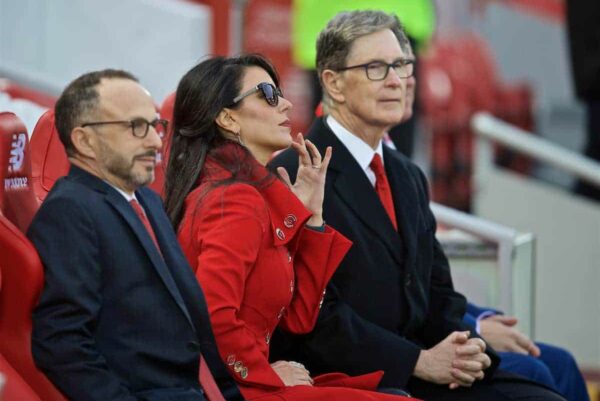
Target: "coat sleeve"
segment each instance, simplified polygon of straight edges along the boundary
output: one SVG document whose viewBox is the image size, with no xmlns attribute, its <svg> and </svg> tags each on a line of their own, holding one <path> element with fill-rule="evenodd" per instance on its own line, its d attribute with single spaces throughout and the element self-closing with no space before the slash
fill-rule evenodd
<svg viewBox="0 0 600 401">
<path fill-rule="evenodd" d="M 351 246 L 351 242 L 342 235 L 330 227 L 326 226 L 325 232 L 320 232 L 306 228 L 302 229 L 295 256 L 294 269 L 296 278 L 295 293 L 287 312 L 280 324 L 282 329 L 297 334 L 308 333 L 313 329 L 321 307 L 325 293 L 325 288 L 339 264 Z"/>
<path fill-rule="evenodd" d="M 93 222 L 83 206 L 70 199 L 53 199 L 47 201 L 40 209 L 28 232 L 28 236 L 38 251 L 45 268 L 45 284 L 38 304 L 33 313 L 32 322 L 32 352 L 36 364 L 70 400 L 103 400 L 135 401 L 135 399 L 108 366 L 95 341 L 93 332 L 102 303 L 101 289 L 102 283 L 102 267 L 99 263 L 99 246 Z"/>
<path fill-rule="evenodd" d="M 207 303 L 213 330 L 220 354 L 236 380 L 248 385 L 266 388 L 283 388 L 284 384 L 272 368 L 265 354 L 260 351 L 256 334 L 248 326 L 240 315 L 241 304 L 244 298 L 246 277 L 253 269 L 263 238 L 267 234 L 266 227 L 268 219 L 264 200 L 255 188 L 244 184 L 234 184 L 229 186 L 213 189 L 203 199 L 193 224 L 193 229 L 198 248 L 196 276 L 203 290 Z"/>
<path fill-rule="evenodd" d="M 420 346 L 401 336 L 363 318 L 349 305 L 341 299 L 338 288 L 333 283 L 329 283 L 321 311 L 316 324 L 317 329 L 304 336 L 296 336 L 279 331 L 272 348 L 274 359 L 288 354 L 305 363 L 318 373 L 337 371 L 346 373 L 352 376 L 361 375 L 383 369 L 385 373 L 380 386 L 404 388 L 412 374 L 421 350 Z M 301 353 L 297 354 L 297 346 L 301 346 Z"/>
</svg>

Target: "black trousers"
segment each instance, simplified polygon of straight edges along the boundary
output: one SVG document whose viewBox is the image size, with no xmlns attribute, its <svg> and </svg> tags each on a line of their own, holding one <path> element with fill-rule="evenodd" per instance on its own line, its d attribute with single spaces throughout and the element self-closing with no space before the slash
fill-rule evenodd
<svg viewBox="0 0 600 401">
<path fill-rule="evenodd" d="M 413 397 L 420 398 L 427 401 L 541 401 L 566 401 L 562 396 L 550 389 L 540 384 L 535 383 L 516 375 L 501 370 L 497 370 L 492 379 L 484 382 L 477 382 L 470 388 L 466 388 L 462 387 L 454 390 L 450 390 L 447 385 L 437 385 L 417 379 L 412 379 L 409 381 L 408 390 Z"/>
<path fill-rule="evenodd" d="M 584 155 L 600 163 L 600 101 L 588 101 L 586 105 L 587 119 L 587 142 L 584 151 Z M 574 191 L 578 194 L 595 200 L 600 202 L 600 188 L 580 180 L 575 183 Z"/>
</svg>

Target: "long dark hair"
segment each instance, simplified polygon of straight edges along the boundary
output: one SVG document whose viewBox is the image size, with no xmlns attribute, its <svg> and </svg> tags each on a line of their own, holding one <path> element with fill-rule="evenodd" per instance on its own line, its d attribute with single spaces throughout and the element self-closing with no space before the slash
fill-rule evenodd
<svg viewBox="0 0 600 401">
<path fill-rule="evenodd" d="M 223 136 L 215 121 L 224 107 L 235 108 L 239 105 L 233 105 L 233 99 L 240 94 L 245 68 L 255 66 L 264 69 L 272 78 L 276 86 L 279 86 L 279 78 L 272 64 L 263 56 L 256 54 L 248 54 L 235 57 L 214 57 L 201 62 L 185 74 L 179 83 L 176 93 L 172 123 L 173 133 L 169 149 L 169 160 L 166 173 L 165 192 L 165 207 L 170 220 L 177 231 L 183 215 L 185 198 L 197 185 L 205 163 L 207 155 L 230 141 Z M 242 148 L 243 157 L 218 160 L 219 164 L 233 175 L 228 181 L 233 182 L 242 180 L 249 175 L 244 173 L 246 168 L 250 168 L 252 155 L 246 149 Z"/>
</svg>

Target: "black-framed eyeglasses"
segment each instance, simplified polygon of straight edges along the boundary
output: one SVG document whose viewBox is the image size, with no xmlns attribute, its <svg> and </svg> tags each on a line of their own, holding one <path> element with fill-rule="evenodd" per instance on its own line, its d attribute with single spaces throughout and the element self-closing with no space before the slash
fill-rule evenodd
<svg viewBox="0 0 600 401">
<path fill-rule="evenodd" d="M 385 79 L 389 72 L 390 68 L 394 69 L 399 78 L 410 78 L 414 73 L 414 60 L 410 59 L 402 59 L 390 64 L 380 61 L 375 61 L 363 64 L 344 67 L 337 70 L 342 71 L 360 68 L 364 68 L 368 79 L 374 81 L 380 81 Z"/>
<path fill-rule="evenodd" d="M 233 99 L 232 105 L 234 105 L 242 100 L 247 97 L 261 90 L 263 96 L 268 104 L 273 107 L 277 106 L 279 101 L 279 97 L 283 97 L 282 90 L 270 83 L 263 82 L 258 84 L 253 88 L 239 95 Z"/>
<path fill-rule="evenodd" d="M 98 122 L 90 122 L 82 124 L 81 127 L 94 126 L 114 124 L 119 124 L 128 125 L 132 131 L 133 135 L 138 138 L 144 138 L 148 135 L 149 127 L 151 126 L 160 133 L 165 133 L 167 129 L 168 125 L 168 120 L 162 119 L 154 119 L 153 121 L 149 121 L 143 118 L 135 118 L 137 119 L 129 120 L 106 121 Z"/>
</svg>

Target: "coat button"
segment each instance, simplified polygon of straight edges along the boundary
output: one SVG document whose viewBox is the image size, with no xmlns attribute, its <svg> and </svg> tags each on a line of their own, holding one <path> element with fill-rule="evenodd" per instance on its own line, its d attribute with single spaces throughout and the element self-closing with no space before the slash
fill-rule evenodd
<svg viewBox="0 0 600 401">
<path fill-rule="evenodd" d="M 281 241 L 285 240 L 285 234 L 280 228 L 276 228 L 275 233 L 276 231 L 276 235 Z"/>
<path fill-rule="evenodd" d="M 197 342 L 193 341 L 189 341 L 186 345 L 187 349 L 190 351 L 195 352 L 199 352 L 200 350 L 200 344 Z"/>
<path fill-rule="evenodd" d="M 294 291 L 294 280 L 292 279 L 290 283 L 290 290 L 292 294 Z"/>
<path fill-rule="evenodd" d="M 288 251 L 287 254 L 288 259 L 288 263 L 291 263 L 292 259 L 291 253 Z"/>
<path fill-rule="evenodd" d="M 293 228 L 295 225 L 297 221 L 297 219 L 295 215 L 293 214 L 288 214 L 284 219 L 284 223 L 285 227 L 289 228 Z"/>
<path fill-rule="evenodd" d="M 248 370 L 245 366 L 241 368 L 240 375 L 242 379 L 246 379 L 248 375 Z"/>
<path fill-rule="evenodd" d="M 241 372 L 243 365 L 241 361 L 236 361 L 233 365 L 233 370 L 237 373 Z"/>
<path fill-rule="evenodd" d="M 233 366 L 235 362 L 235 355 L 231 354 L 232 355 L 228 355 L 226 359 L 226 362 L 228 366 Z"/>
<path fill-rule="evenodd" d="M 267 331 L 265 337 L 265 341 L 267 345 L 271 342 L 270 341 L 271 335 L 269 331 Z"/>
</svg>

